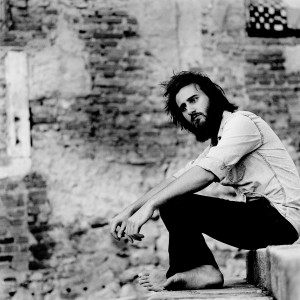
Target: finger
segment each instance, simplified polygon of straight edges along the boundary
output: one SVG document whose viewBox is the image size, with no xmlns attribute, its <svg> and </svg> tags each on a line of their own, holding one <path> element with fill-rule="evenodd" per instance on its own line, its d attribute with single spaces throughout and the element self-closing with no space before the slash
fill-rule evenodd
<svg viewBox="0 0 300 300">
<path fill-rule="evenodd" d="M 126 227 L 126 222 L 122 222 L 122 223 L 118 231 L 118 237 L 119 239 L 123 237 L 123 233 Z"/>
<path fill-rule="evenodd" d="M 124 232 L 124 236 L 130 240 L 132 244 L 134 242 L 131 236 L 126 233 L 127 232 Z"/>
<path fill-rule="evenodd" d="M 126 234 L 131 236 L 134 232 L 133 231 L 133 227 L 132 222 L 128 221 L 127 220 L 126 229 L 125 230 Z"/>
<path fill-rule="evenodd" d="M 127 234 L 126 233 L 124 230 L 121 237 L 121 239 L 125 239 L 126 240 L 127 239 L 131 241 L 132 242 L 133 242 L 132 238 Z"/>
<path fill-rule="evenodd" d="M 138 241 L 141 241 L 142 239 L 139 235 L 135 234 L 131 236 L 133 237 L 133 238 Z"/>
<path fill-rule="evenodd" d="M 130 240 L 132 244 L 134 241 L 133 239 L 129 234 L 128 237 Z"/>
<path fill-rule="evenodd" d="M 149 278 L 148 280 L 144 279 L 141 279 L 137 282 L 139 282 L 139 284 L 149 283 Z"/>
<path fill-rule="evenodd" d="M 111 235 L 116 239 L 118 240 L 118 237 L 116 233 L 116 228 L 117 226 L 115 222 L 112 222 L 111 224 L 110 231 Z"/>
<path fill-rule="evenodd" d="M 143 281 L 149 281 L 149 277 L 148 276 L 146 277 L 139 277 L 138 280 Z"/>
<path fill-rule="evenodd" d="M 135 224 L 132 222 L 128 222 L 128 225 L 126 229 L 128 229 L 127 234 L 133 237 L 133 234 L 134 236 L 137 232 L 138 233 L 135 229 Z"/>
</svg>

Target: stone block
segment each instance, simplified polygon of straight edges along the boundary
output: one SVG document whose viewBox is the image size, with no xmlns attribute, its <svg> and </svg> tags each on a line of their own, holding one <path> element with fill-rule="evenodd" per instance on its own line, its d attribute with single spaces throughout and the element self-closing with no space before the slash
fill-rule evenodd
<svg viewBox="0 0 300 300">
<path fill-rule="evenodd" d="M 264 248 L 265 249 L 260 249 L 253 251 L 249 251 L 247 257 L 246 261 L 247 267 L 247 280 L 250 282 L 265 288 L 269 290 L 271 289 L 270 266 L 269 255 L 266 249 Z"/>
<path fill-rule="evenodd" d="M 273 246 L 266 248 L 269 254 L 270 260 L 271 287 L 272 293 L 276 299 L 281 300 L 286 300 L 299 299 L 300 295 L 300 245 L 294 245 L 292 246 Z"/>
</svg>

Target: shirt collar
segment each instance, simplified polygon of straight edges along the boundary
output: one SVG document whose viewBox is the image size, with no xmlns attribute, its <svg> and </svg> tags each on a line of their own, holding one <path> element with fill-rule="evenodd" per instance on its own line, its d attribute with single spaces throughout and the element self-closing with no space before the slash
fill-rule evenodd
<svg viewBox="0 0 300 300">
<path fill-rule="evenodd" d="M 218 141 L 221 137 L 223 132 L 223 130 L 225 124 L 231 116 L 232 114 L 232 113 L 228 111 L 224 111 L 223 113 L 221 122 L 220 127 L 218 133 Z"/>
</svg>

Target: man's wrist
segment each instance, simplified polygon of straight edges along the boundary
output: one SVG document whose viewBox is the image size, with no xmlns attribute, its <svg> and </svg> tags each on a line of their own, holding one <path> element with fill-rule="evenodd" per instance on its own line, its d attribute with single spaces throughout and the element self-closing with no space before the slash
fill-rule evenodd
<svg viewBox="0 0 300 300">
<path fill-rule="evenodd" d="M 155 200 L 151 199 L 152 200 L 148 200 L 146 204 L 146 205 L 154 211 L 155 210 L 159 208 L 159 204 L 158 206 L 157 203 Z"/>
</svg>

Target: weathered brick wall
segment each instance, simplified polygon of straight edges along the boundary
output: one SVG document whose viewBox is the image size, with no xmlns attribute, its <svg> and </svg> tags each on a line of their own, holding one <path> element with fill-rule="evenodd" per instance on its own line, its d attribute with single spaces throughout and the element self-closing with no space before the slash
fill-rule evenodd
<svg viewBox="0 0 300 300">
<path fill-rule="evenodd" d="M 198 154 L 204 146 L 195 143 L 194 138 L 174 127 L 163 112 L 164 105 L 159 84 L 174 72 L 183 69 L 203 69 L 227 91 L 229 98 L 245 109 L 250 109 L 263 116 L 283 139 L 290 152 L 299 165 L 298 119 L 299 81 L 299 64 L 291 63 L 299 48 L 297 38 L 279 39 L 247 38 L 245 31 L 243 1 L 190 1 L 170 0 L 144 1 L 138 0 L 114 1 L 32 1 L 9 1 L 7 32 L 1 35 L 0 86 L 1 139 L 3 143 L 0 166 L 10 163 L 6 153 L 5 110 L 5 70 L 3 61 L 8 51 L 24 51 L 28 58 L 28 81 L 32 148 L 31 152 L 32 168 L 28 176 L 5 179 L 0 191 L 6 211 L 3 215 L 4 230 L 1 240 L 6 251 L 0 253 L 7 292 L 35 299 L 73 299 L 84 297 L 91 299 L 105 299 L 142 293 L 135 281 L 138 272 L 167 264 L 167 234 L 157 214 L 143 229 L 147 239 L 132 245 L 125 241 L 118 243 L 110 239 L 108 221 L 118 211 Z M 225 276 L 244 276 L 244 252 L 207 238 Z M 218 187 L 216 194 L 224 191 L 231 193 Z M 15 269 L 20 271 L 16 273 L 7 272 Z"/>
<path fill-rule="evenodd" d="M 246 63 L 245 73 L 247 85 L 247 93 L 250 99 L 250 108 L 255 112 L 262 116 L 273 128 L 284 142 L 299 170 L 299 124 L 300 120 L 299 109 L 300 68 L 298 63 L 300 38 L 294 38 L 268 39 L 266 40 L 251 38 L 247 44 L 245 57 Z"/>
</svg>

